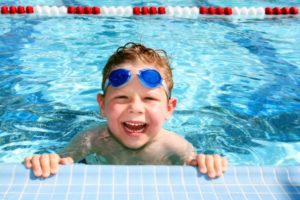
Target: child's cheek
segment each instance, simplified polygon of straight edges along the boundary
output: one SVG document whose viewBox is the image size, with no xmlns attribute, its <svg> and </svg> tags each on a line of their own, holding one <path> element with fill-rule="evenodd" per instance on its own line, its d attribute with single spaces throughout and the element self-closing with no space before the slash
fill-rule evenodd
<svg viewBox="0 0 300 200">
<path fill-rule="evenodd" d="M 122 109 L 122 106 L 120 104 L 110 103 L 106 108 L 106 113 L 109 113 L 107 114 L 113 118 L 116 118 L 118 116 Z"/>
<path fill-rule="evenodd" d="M 163 101 L 157 101 L 159 102 L 154 102 L 150 105 L 153 109 L 158 110 L 161 112 L 165 112 L 167 109 L 167 103 Z"/>
<path fill-rule="evenodd" d="M 151 109 L 155 112 L 161 112 L 159 113 L 165 112 L 166 108 L 164 106 L 157 104 L 153 104 L 155 105 L 151 105 Z"/>
<path fill-rule="evenodd" d="M 165 112 L 166 114 L 167 110 L 167 107 L 160 104 L 153 104 L 148 107 L 149 113 L 150 113 L 158 120 L 162 120 L 164 119 L 163 117 Z M 162 119 L 160 119 L 161 117 Z"/>
</svg>

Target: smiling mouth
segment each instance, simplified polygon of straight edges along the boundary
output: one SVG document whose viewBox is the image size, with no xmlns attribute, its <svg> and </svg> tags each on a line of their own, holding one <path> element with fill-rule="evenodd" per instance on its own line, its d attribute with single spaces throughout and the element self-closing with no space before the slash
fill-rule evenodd
<svg viewBox="0 0 300 200">
<path fill-rule="evenodd" d="M 125 122 L 123 123 L 124 129 L 127 131 L 125 132 L 132 133 L 144 133 L 148 125 L 146 124 L 148 123 L 138 122 Z"/>
</svg>

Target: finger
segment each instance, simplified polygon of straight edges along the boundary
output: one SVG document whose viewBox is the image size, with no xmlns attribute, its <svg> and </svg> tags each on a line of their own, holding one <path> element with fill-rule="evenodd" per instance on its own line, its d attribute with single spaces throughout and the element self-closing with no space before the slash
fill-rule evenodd
<svg viewBox="0 0 300 200">
<path fill-rule="evenodd" d="M 221 163 L 222 161 L 223 172 L 227 171 L 228 165 L 228 160 L 226 158 L 222 158 L 222 159 Z"/>
<path fill-rule="evenodd" d="M 59 161 L 60 159 L 59 155 L 55 154 L 51 154 L 50 157 L 50 170 L 51 174 L 56 174 L 58 171 L 59 166 L 57 165 L 59 165 Z"/>
<path fill-rule="evenodd" d="M 198 156 L 197 154 L 198 165 L 199 171 L 202 173 L 207 173 L 206 161 L 205 158 L 206 156 L 203 154 L 199 154 Z"/>
<path fill-rule="evenodd" d="M 32 161 L 32 156 L 29 156 L 25 158 L 24 163 L 26 168 L 28 169 L 32 168 L 32 163 L 31 159 Z"/>
<path fill-rule="evenodd" d="M 188 164 L 193 166 L 197 166 L 198 164 L 198 163 L 197 159 L 193 159 L 189 161 Z"/>
<path fill-rule="evenodd" d="M 205 160 L 206 160 L 207 173 L 210 178 L 215 178 L 216 174 L 214 166 L 214 159 L 212 155 L 207 155 Z"/>
<path fill-rule="evenodd" d="M 222 159 L 219 155 L 215 154 L 213 157 L 214 161 L 214 166 L 216 174 L 216 176 L 221 176 L 223 172 Z"/>
<path fill-rule="evenodd" d="M 47 154 L 43 154 L 45 155 L 41 155 L 40 160 L 42 171 L 42 175 L 44 178 L 48 178 L 46 177 L 50 176 L 50 162 L 49 155 Z"/>
<path fill-rule="evenodd" d="M 32 164 L 32 168 L 33 172 L 36 177 L 40 177 L 42 174 L 41 166 L 40 161 L 40 155 L 37 155 L 33 156 L 31 160 Z"/>
<path fill-rule="evenodd" d="M 73 164 L 74 162 L 74 161 L 71 157 L 68 157 L 60 159 L 59 164 L 65 165 L 69 164 Z"/>
</svg>

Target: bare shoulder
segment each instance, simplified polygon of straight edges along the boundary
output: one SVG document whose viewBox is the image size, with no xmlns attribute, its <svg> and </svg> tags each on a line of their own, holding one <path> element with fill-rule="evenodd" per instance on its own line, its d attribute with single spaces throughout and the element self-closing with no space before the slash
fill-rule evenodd
<svg viewBox="0 0 300 200">
<path fill-rule="evenodd" d="M 161 133 L 161 137 L 164 139 L 168 138 L 173 141 L 174 140 L 183 142 L 187 142 L 187 140 L 185 139 L 180 135 L 176 133 L 169 131 L 165 130 Z"/>
<path fill-rule="evenodd" d="M 192 144 L 180 135 L 170 131 L 164 130 L 161 134 L 159 139 L 160 141 L 160 145 L 163 146 L 163 149 L 166 153 L 167 151 L 169 155 L 173 155 L 170 158 L 172 161 L 175 157 L 177 161 L 179 157 L 183 162 L 186 162 L 192 159 L 195 155 L 195 149 Z"/>
<path fill-rule="evenodd" d="M 82 136 L 94 138 L 100 137 L 104 137 L 109 135 L 107 131 L 107 126 L 105 125 L 101 125 L 94 127 L 87 130 L 79 134 Z"/>
<path fill-rule="evenodd" d="M 161 135 L 161 140 L 166 147 L 170 148 L 174 149 L 173 148 L 177 149 L 184 148 L 186 149 L 187 147 L 189 148 L 193 148 L 191 143 L 190 143 L 184 138 L 180 135 L 176 133 L 165 130 L 164 130 Z"/>
<path fill-rule="evenodd" d="M 87 130 L 79 134 L 79 137 L 81 141 L 85 141 L 93 147 L 96 145 L 97 147 L 99 144 L 99 142 L 104 142 L 106 138 L 110 138 L 110 135 L 107 130 L 107 126 L 105 125 L 99 125 L 101 126 L 94 127 Z"/>
<path fill-rule="evenodd" d="M 106 137 L 106 126 L 98 126 L 85 131 L 80 133 L 75 136 L 69 143 L 66 147 L 60 150 L 59 154 L 64 157 L 69 156 L 73 158 L 76 162 L 82 159 L 87 155 L 94 151 L 94 149 L 98 147 L 97 145 L 101 138 L 102 136 L 102 138 Z"/>
<path fill-rule="evenodd" d="M 106 132 L 106 126 L 101 126 L 94 127 L 80 133 L 79 133 L 70 141 L 69 146 L 73 146 L 79 148 L 83 148 L 92 149 L 92 148 L 97 140 L 98 141 L 101 137 L 105 137 L 107 135 Z"/>
</svg>

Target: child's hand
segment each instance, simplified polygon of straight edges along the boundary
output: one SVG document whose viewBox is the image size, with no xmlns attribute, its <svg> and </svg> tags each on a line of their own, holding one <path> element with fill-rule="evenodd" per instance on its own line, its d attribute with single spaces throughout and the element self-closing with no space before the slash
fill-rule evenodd
<svg viewBox="0 0 300 200">
<path fill-rule="evenodd" d="M 214 155 L 210 155 L 198 154 L 195 159 L 191 160 L 189 163 L 194 166 L 198 166 L 199 172 L 203 173 L 207 173 L 208 177 L 211 178 L 215 178 L 220 176 L 227 170 L 228 160 L 216 154 Z"/>
<path fill-rule="evenodd" d="M 71 157 L 61 158 L 60 157 L 58 154 L 44 154 L 42 155 L 37 155 L 26 157 L 24 161 L 25 166 L 29 169 L 32 168 L 34 175 L 38 177 L 42 177 L 46 178 L 52 174 L 56 174 L 58 172 L 59 164 L 64 164 L 62 165 L 69 164 L 73 164 L 74 162 L 72 158 Z"/>
</svg>

